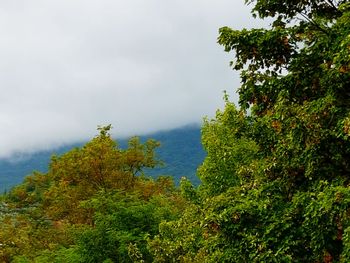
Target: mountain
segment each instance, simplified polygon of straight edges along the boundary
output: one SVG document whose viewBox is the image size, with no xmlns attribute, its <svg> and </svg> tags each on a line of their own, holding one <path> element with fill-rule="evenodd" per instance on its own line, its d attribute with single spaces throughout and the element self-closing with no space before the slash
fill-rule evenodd
<svg viewBox="0 0 350 263">
<path fill-rule="evenodd" d="M 151 138 L 160 142 L 161 146 L 156 151 L 158 158 L 164 162 L 164 166 L 158 168 L 145 170 L 145 174 L 155 177 L 162 175 L 169 175 L 173 176 L 176 183 L 178 183 L 181 177 L 185 176 L 189 179 L 197 186 L 200 182 L 199 178 L 196 175 L 196 170 L 203 161 L 205 157 L 205 153 L 202 147 L 200 139 L 200 126 L 191 125 L 171 130 L 158 132 L 144 136 L 140 136 L 141 142 Z M 21 183 L 25 176 L 30 175 L 33 171 L 46 172 L 51 158 L 52 154 L 60 155 L 75 147 L 81 147 L 83 143 L 78 144 L 74 144 L 47 151 L 38 152 L 21 158 L 5 159 L 0 160 L 0 192 L 8 190 L 15 185 Z M 119 145 L 122 149 L 127 146 L 127 139 L 117 139 Z"/>
</svg>

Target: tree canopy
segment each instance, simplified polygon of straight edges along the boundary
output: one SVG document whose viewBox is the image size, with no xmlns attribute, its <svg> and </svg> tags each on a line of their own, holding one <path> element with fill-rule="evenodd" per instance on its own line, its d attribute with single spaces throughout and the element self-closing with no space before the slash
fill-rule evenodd
<svg viewBox="0 0 350 263">
<path fill-rule="evenodd" d="M 110 136 L 109 126 L 99 128 L 100 133 L 83 147 L 53 158 L 47 174 L 35 173 L 4 197 L 5 202 L 0 206 L 0 258 L 6 262 L 214 262 L 350 262 L 350 19 L 350 2 L 346 0 L 294 0 L 286 2 L 274 0 L 245 0 L 246 4 L 252 5 L 252 17 L 269 18 L 271 25 L 267 28 L 235 30 L 228 27 L 219 29 L 218 43 L 234 55 L 231 66 L 241 74 L 241 85 L 238 89 L 239 105 L 233 104 L 225 93 L 225 109 L 217 111 L 215 119 L 205 119 L 202 129 L 202 142 L 208 156 L 197 171 L 202 183 L 197 189 L 184 177 L 178 190 L 169 178 L 149 179 L 143 175 L 144 169 L 156 166 L 158 162 L 153 152 L 158 143 L 152 140 L 142 144 L 137 138 L 131 139 L 127 150 L 121 150 Z"/>
<path fill-rule="evenodd" d="M 152 256 L 147 247 L 147 240 L 158 233 L 158 225 L 163 220 L 173 220 L 177 218 L 184 206 L 185 201 L 176 190 L 171 177 L 160 177 L 156 180 L 147 177 L 143 172 L 145 168 L 152 168 L 160 163 L 153 152 L 159 143 L 151 139 L 142 144 L 137 137 L 131 138 L 127 149 L 120 149 L 109 133 L 111 126 L 99 127 L 99 134 L 81 148 L 76 148 L 60 156 L 53 156 L 48 173 L 43 174 L 35 172 L 20 185 L 11 190 L 3 199 L 0 215 L 0 262 L 132 262 L 142 256 L 148 262 L 152 261 Z"/>
<path fill-rule="evenodd" d="M 153 243 L 158 262 L 168 262 L 169 257 L 181 262 L 218 262 L 349 262 L 350 202 L 350 157 L 349 125 L 350 117 L 350 1 L 294 1 L 258 0 L 245 2 L 252 6 L 253 17 L 268 18 L 272 21 L 269 28 L 235 30 L 228 27 L 220 28 L 218 42 L 228 52 L 233 52 L 234 56 L 231 66 L 241 72 L 241 85 L 238 90 L 239 98 L 239 108 L 230 102 L 226 95 L 226 108 L 222 111 L 218 111 L 215 119 L 204 122 L 202 142 L 209 155 L 198 171 L 203 183 L 197 193 L 202 199 L 197 209 L 190 208 L 181 220 L 162 224 L 160 234 Z M 192 237 L 191 244 L 180 241 Z"/>
</svg>

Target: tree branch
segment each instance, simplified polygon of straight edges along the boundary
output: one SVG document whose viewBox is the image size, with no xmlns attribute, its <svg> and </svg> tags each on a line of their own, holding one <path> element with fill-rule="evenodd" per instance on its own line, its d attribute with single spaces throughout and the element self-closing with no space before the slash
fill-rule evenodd
<svg viewBox="0 0 350 263">
<path fill-rule="evenodd" d="M 338 11 L 338 8 L 337 7 L 332 0 L 327 0 L 327 1 L 329 4 L 330 5 L 336 10 Z"/>
<path fill-rule="evenodd" d="M 303 17 L 310 23 L 316 27 L 322 32 L 326 34 L 328 34 L 327 30 L 326 30 L 323 28 L 312 19 L 310 19 L 308 15 L 302 12 L 300 12 L 300 15 Z"/>
</svg>

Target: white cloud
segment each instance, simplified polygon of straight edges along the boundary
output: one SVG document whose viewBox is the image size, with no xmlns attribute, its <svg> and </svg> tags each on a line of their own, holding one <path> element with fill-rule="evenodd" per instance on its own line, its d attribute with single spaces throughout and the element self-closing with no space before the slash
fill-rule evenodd
<svg viewBox="0 0 350 263">
<path fill-rule="evenodd" d="M 127 1 L 113 0 L 13 0 L 0 2 L 0 93 L 0 158 L 19 152 L 29 152 L 71 142 L 88 139 L 95 133 L 97 125 L 111 123 L 115 126 L 114 134 L 120 136 L 145 133 L 200 121 L 206 115 L 213 115 L 216 109 L 222 106 L 222 90 L 233 91 L 239 84 L 238 75 L 229 69 L 228 62 L 230 58 L 216 42 L 219 27 L 227 25 L 237 28 L 250 27 L 253 20 L 249 15 L 249 8 L 243 6 L 243 1 L 225 0 L 180 0 L 172 1 L 150 0 L 131 0 Z"/>
</svg>

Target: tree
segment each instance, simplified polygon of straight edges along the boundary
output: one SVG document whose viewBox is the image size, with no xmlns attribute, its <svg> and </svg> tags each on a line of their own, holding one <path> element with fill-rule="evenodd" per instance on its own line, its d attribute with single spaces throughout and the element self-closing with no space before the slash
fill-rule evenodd
<svg viewBox="0 0 350 263">
<path fill-rule="evenodd" d="M 159 262 L 167 262 L 167 255 L 172 254 L 176 260 L 184 262 L 201 258 L 207 262 L 348 262 L 350 258 L 349 236 L 350 228 L 350 164 L 350 91 L 350 1 L 316 0 L 298 0 L 285 2 L 274 0 L 246 0 L 252 7 L 253 16 L 273 19 L 269 28 L 236 30 L 226 27 L 220 28 L 218 42 L 229 52 L 234 51 L 235 57 L 231 64 L 234 69 L 241 71 L 241 86 L 238 90 L 239 96 L 239 109 L 226 99 L 226 108 L 218 113 L 214 120 L 205 122 L 203 129 L 203 142 L 209 155 L 198 172 L 203 182 L 199 192 L 202 201 L 196 210 L 192 208 L 185 213 L 187 221 L 183 218 L 179 221 L 166 223 L 156 241 L 155 251 Z M 171 233 L 182 236 L 183 241 L 194 235 L 192 225 L 201 226 L 200 246 L 192 247 L 186 243 L 179 243 L 180 237 L 170 241 Z M 177 229 L 171 225 L 178 225 L 183 231 Z"/>
<path fill-rule="evenodd" d="M 128 149 L 120 149 L 110 135 L 111 126 L 99 127 L 99 134 L 81 148 L 74 149 L 60 156 L 53 156 L 48 173 L 44 174 L 35 172 L 2 199 L 7 203 L 0 206 L 0 258 L 5 262 L 152 262 L 152 256 L 147 247 L 147 240 L 158 233 L 158 224 L 164 220 L 174 220 L 180 215 L 184 207 L 185 201 L 179 194 L 171 177 L 162 176 L 154 180 L 145 176 L 143 172 L 143 168 L 151 168 L 159 163 L 154 153 L 155 148 L 160 144 L 152 139 L 142 143 L 135 137 L 130 139 Z"/>
<path fill-rule="evenodd" d="M 129 147 L 125 150 L 118 148 L 116 143 L 111 137 L 109 131 L 111 127 L 99 127 L 100 134 L 82 147 L 74 149 L 59 157 L 53 157 L 48 174 L 47 175 L 51 182 L 50 186 L 45 193 L 45 197 L 43 203 L 49 217 L 57 220 L 66 219 L 72 222 L 84 222 L 91 221 L 91 211 L 79 207 L 79 203 L 90 198 L 100 190 L 106 192 L 116 189 L 128 191 L 132 191 L 137 183 L 137 179 L 136 175 L 141 172 L 145 168 L 152 168 L 160 162 L 155 158 L 154 149 L 159 145 L 158 141 L 150 140 L 142 144 L 137 137 L 131 138 L 129 142 Z"/>
<path fill-rule="evenodd" d="M 137 249 L 143 262 L 152 262 L 152 257 L 147 248 L 147 238 L 151 238 L 158 233 L 158 225 L 163 220 L 171 220 L 176 218 L 179 213 L 180 207 L 176 208 L 177 204 L 170 198 L 162 195 L 156 194 L 149 200 L 145 200 L 141 197 L 133 194 L 123 192 L 108 193 L 102 192 L 84 203 L 84 207 L 92 207 L 94 210 L 94 226 L 87 229 L 78 236 L 78 251 L 81 256 L 83 262 L 104 262 L 108 259 L 112 262 L 134 262 L 130 253 L 130 247 Z"/>
</svg>

